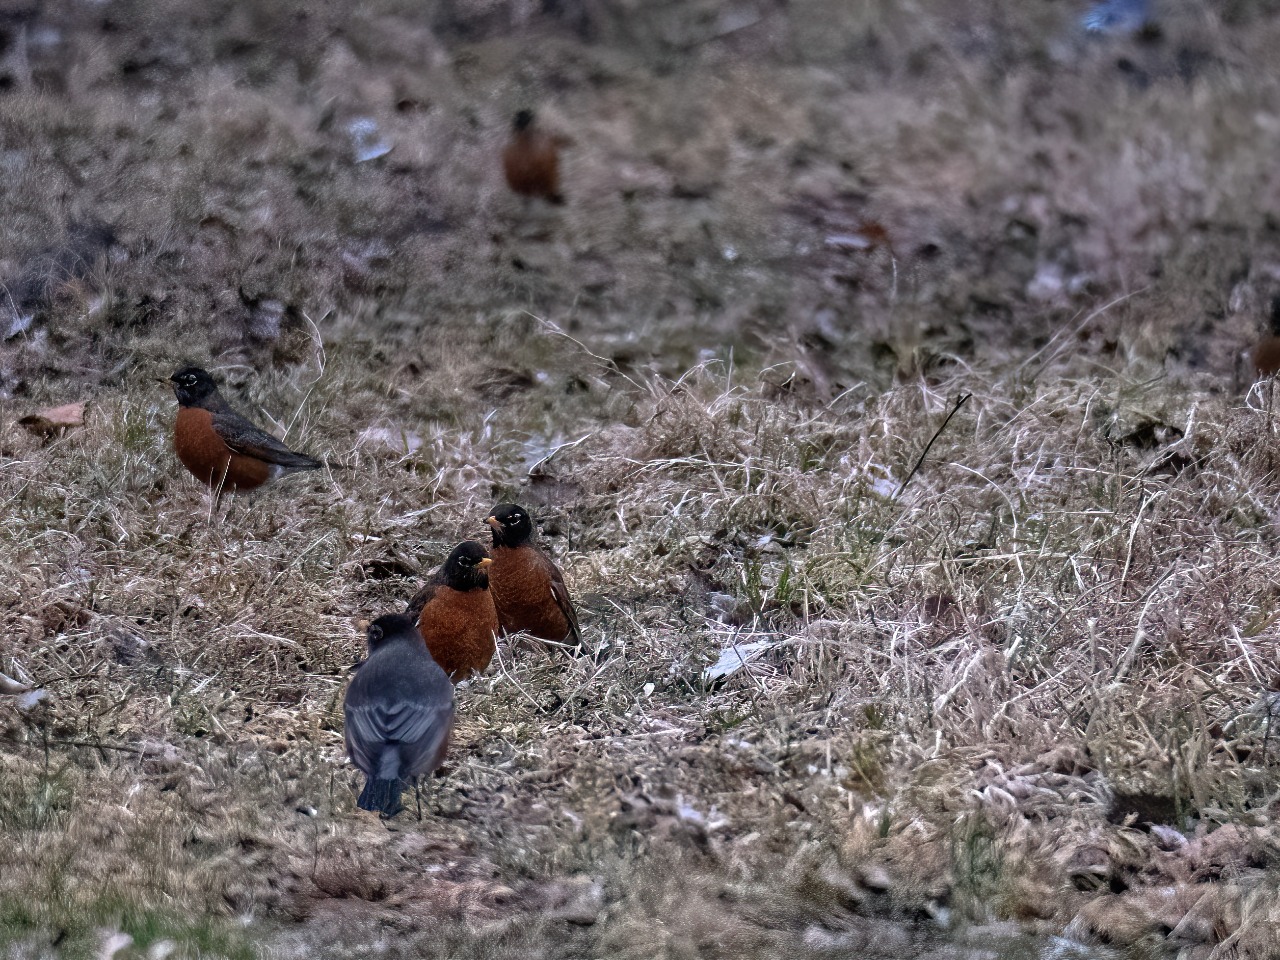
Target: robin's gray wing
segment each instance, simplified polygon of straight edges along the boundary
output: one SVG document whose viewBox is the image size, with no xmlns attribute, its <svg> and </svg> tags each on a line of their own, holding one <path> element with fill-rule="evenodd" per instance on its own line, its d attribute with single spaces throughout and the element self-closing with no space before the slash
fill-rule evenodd
<svg viewBox="0 0 1280 960">
<path fill-rule="evenodd" d="M 438 588 L 444 585 L 444 576 L 442 570 L 437 570 L 422 588 L 412 597 L 404 612 L 416 622 L 420 616 L 423 609 L 433 598 Z"/>
<path fill-rule="evenodd" d="M 454 706 L 451 702 L 447 708 L 437 708 L 434 712 L 432 721 L 419 738 L 402 748 L 402 759 L 406 776 L 416 776 L 429 773 L 437 767 L 443 758 L 448 739 L 451 733 L 455 712 Z"/>
<path fill-rule="evenodd" d="M 547 571 L 551 584 L 552 596 L 569 625 L 569 633 L 565 640 L 577 646 L 581 643 L 580 629 L 575 609 L 573 605 L 561 571 L 552 559 L 539 551 L 542 564 Z"/>
<path fill-rule="evenodd" d="M 280 441 L 228 407 L 212 412 L 212 425 L 220 437 L 234 452 L 289 469 L 318 469 L 324 465 L 319 461 L 291 450 Z"/>
<path fill-rule="evenodd" d="M 437 585 L 433 583 L 428 583 L 419 590 L 410 601 L 406 608 L 406 614 L 413 618 L 416 622 L 426 604 L 430 602 L 436 591 Z"/>
<path fill-rule="evenodd" d="M 376 775 L 379 756 L 386 745 L 394 745 L 400 748 L 402 777 L 413 776 L 427 771 L 441 751 L 451 729 L 454 711 L 453 702 L 434 704 L 403 700 L 390 703 L 380 702 L 352 706 L 349 701 L 345 709 L 345 739 L 349 755 L 358 768 L 370 776 Z"/>
</svg>

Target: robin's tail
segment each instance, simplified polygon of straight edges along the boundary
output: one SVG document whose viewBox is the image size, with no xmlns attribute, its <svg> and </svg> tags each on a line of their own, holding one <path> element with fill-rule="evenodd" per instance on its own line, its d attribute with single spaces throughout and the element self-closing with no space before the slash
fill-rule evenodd
<svg viewBox="0 0 1280 960">
<path fill-rule="evenodd" d="M 383 817 L 390 818 L 402 811 L 403 807 L 400 800 L 405 783 L 398 778 L 388 779 L 380 779 L 369 777 L 356 803 L 360 809 L 380 812 Z"/>
</svg>

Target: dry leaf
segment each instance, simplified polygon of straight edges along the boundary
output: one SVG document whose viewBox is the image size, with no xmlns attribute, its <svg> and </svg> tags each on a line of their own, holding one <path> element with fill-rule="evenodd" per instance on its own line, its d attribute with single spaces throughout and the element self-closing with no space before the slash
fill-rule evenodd
<svg viewBox="0 0 1280 960">
<path fill-rule="evenodd" d="M 100 951 L 98 955 L 98 960 L 113 960 L 117 953 L 128 948 L 133 945 L 134 941 L 130 935 L 122 932 L 115 932 L 103 931 L 103 939 Z"/>
<path fill-rule="evenodd" d="M 885 227 L 877 221 L 867 219 L 853 233 L 830 235 L 825 238 L 825 245 L 829 248 L 852 252 L 864 252 L 882 248 L 893 252 L 890 236 Z"/>
<path fill-rule="evenodd" d="M 23 684 L 0 672 L 0 694 L 15 695 L 28 692 L 32 689 L 29 685 Z"/>
<path fill-rule="evenodd" d="M 63 432 L 69 428 L 83 426 L 85 420 L 86 402 L 76 402 L 42 410 L 36 413 L 21 418 L 18 423 L 33 433 L 46 437 L 51 437 Z"/>
</svg>

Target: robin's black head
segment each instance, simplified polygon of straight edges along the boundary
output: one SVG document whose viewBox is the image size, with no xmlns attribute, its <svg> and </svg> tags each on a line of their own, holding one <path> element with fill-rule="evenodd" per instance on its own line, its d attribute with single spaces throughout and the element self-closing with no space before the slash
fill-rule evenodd
<svg viewBox="0 0 1280 960">
<path fill-rule="evenodd" d="M 488 589 L 488 574 L 485 568 L 492 562 L 487 550 L 480 543 L 473 541 L 465 541 L 456 547 L 445 562 L 441 570 L 444 584 L 456 590 L 465 591 L 476 589 Z"/>
<path fill-rule="evenodd" d="M 532 539 L 534 532 L 533 522 L 528 512 L 516 504 L 498 504 L 486 521 L 493 530 L 493 546 L 516 547 L 528 542 Z"/>
<path fill-rule="evenodd" d="M 513 122 L 513 128 L 516 133 L 522 132 L 530 127 L 533 123 L 535 118 L 532 110 L 526 109 L 521 109 L 514 115 Z"/>
<path fill-rule="evenodd" d="M 367 628 L 367 640 L 369 653 L 371 654 L 388 643 L 398 639 L 421 640 L 413 619 L 406 615 L 388 614 L 375 619 Z"/>
<path fill-rule="evenodd" d="M 194 406 L 217 392 L 217 385 L 209 373 L 200 368 L 189 366 L 178 370 L 169 378 L 180 406 Z"/>
</svg>

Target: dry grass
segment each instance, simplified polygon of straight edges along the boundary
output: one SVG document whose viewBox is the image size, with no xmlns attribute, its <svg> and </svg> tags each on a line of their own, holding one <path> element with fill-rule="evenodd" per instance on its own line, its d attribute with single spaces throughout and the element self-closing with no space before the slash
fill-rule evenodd
<svg viewBox="0 0 1280 960">
<path fill-rule="evenodd" d="M 1084 42 L 1059 4 L 948 3 L 946 13 L 892 4 L 659 4 L 644 19 L 610 0 L 554 4 L 324 5 L 138 4 L 52 5 L 24 27 L 0 17 L 6 218 L 0 218 L 0 276 L 24 328 L 2 344 L 0 670 L 49 691 L 32 711 L 0 695 L 0 948 L 18 957 L 97 956 L 113 932 L 133 938 L 116 956 L 715 957 L 1273 957 L 1280 943 L 1276 765 L 1278 416 L 1270 387 L 1243 390 L 1236 361 L 1280 293 L 1275 50 L 1280 22 L 1263 2 L 1168 10 L 1160 40 Z M 579 600 L 593 655 L 572 662 L 514 648 L 463 690 L 449 769 L 427 791 L 427 818 L 385 826 L 352 810 L 356 777 L 341 755 L 341 691 L 361 647 L 354 620 L 398 607 L 458 538 L 477 535 L 493 501 L 529 503 Z M 149 380 L 190 359 L 215 367 L 241 406 L 341 469 L 289 479 L 216 514 L 166 446 L 173 399 Z M 573 137 L 565 211 L 521 210 L 496 179 L 493 159 L 510 111 L 529 102 Z M 44 440 L 15 423 L 40 405 L 90 399 L 86 427 Z M 396 147 L 385 160 L 353 164 L 346 123 L 372 116 Z M 756 657 L 723 682 L 703 671 L 733 645 Z M 826 239 L 881 228 L 892 242 L 861 253 Z M 958 396 L 963 405 L 919 461 Z"/>
</svg>

